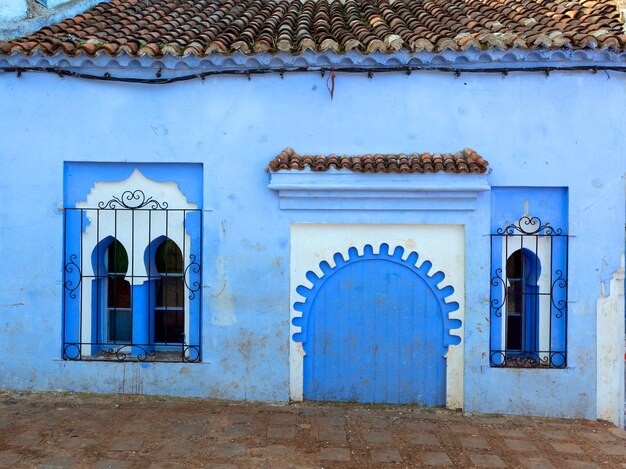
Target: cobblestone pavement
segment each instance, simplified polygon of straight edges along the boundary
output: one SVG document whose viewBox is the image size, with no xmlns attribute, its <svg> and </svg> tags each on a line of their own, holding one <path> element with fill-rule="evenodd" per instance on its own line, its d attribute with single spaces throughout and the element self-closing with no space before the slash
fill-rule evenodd
<svg viewBox="0 0 626 469">
<path fill-rule="evenodd" d="M 280 406 L 218 402 L 198 399 L 169 399 L 156 397 L 13 393 L 0 393 L 0 467 L 88 468 L 309 468 L 462 467 L 563 468 L 626 467 L 626 432 L 603 422 L 500 416 L 472 416 L 444 410 L 434 410 L 405 406 L 326 405 L 304 404 Z"/>
</svg>

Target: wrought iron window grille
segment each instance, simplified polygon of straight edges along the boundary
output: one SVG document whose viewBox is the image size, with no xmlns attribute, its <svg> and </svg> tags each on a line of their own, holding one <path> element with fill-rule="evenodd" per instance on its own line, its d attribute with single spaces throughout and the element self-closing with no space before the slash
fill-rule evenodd
<svg viewBox="0 0 626 469">
<path fill-rule="evenodd" d="M 201 293 L 202 275 L 200 260 L 202 256 L 202 209 L 172 208 L 139 190 L 129 190 L 89 208 L 64 208 L 63 319 L 63 341 L 62 358 L 66 360 L 179 362 L 201 362 L 202 297 Z"/>
<path fill-rule="evenodd" d="M 490 235 L 491 243 L 490 341 L 490 367 L 565 368 L 567 364 L 567 296 L 568 235 L 560 228 L 555 228 L 536 217 L 525 215 L 516 222 L 499 229 Z"/>
</svg>

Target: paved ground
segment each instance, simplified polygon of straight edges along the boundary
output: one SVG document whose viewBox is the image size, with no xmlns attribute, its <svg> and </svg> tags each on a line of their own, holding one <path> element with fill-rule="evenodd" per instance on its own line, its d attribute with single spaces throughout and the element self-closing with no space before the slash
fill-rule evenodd
<svg viewBox="0 0 626 469">
<path fill-rule="evenodd" d="M 79 395 L 0 393 L 0 467 L 19 467 L 170 468 L 181 467 L 238 468 L 363 468 L 447 466 L 466 467 L 561 468 L 626 467 L 626 432 L 605 423 L 582 421 L 494 416 L 469 416 L 442 410 L 426 410 L 407 406 L 303 405 L 275 406 L 260 404 L 235 404 L 198 400 L 111 396 L 96 397 Z"/>
</svg>

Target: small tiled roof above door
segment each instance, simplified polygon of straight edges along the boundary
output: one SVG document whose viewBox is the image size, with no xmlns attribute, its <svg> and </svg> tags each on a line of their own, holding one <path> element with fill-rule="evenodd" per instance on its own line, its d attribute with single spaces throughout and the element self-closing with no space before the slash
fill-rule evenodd
<svg viewBox="0 0 626 469">
<path fill-rule="evenodd" d="M 266 169 L 267 171 L 276 172 L 283 170 L 302 170 L 309 167 L 312 171 L 326 171 L 330 169 L 347 169 L 355 172 L 368 173 L 435 173 L 439 172 L 454 173 L 485 173 L 489 163 L 474 151 L 468 148 L 453 154 L 452 153 L 368 154 L 356 156 L 340 156 L 333 154 L 327 156 L 321 155 L 300 155 L 291 148 L 286 148 L 269 163 Z"/>
</svg>

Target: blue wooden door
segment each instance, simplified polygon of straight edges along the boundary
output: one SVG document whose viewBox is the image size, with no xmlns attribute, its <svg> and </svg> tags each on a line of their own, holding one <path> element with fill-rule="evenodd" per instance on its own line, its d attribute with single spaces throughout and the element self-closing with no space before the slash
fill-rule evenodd
<svg viewBox="0 0 626 469">
<path fill-rule="evenodd" d="M 304 398 L 314 400 L 383 403 L 415 403 L 428 406 L 445 405 L 445 363 L 444 322 L 441 305 L 427 277 L 420 276 L 418 270 L 384 256 L 380 258 L 374 256 L 347 263 L 329 273 L 313 297 L 307 316 L 307 335 L 304 362 Z"/>
</svg>

